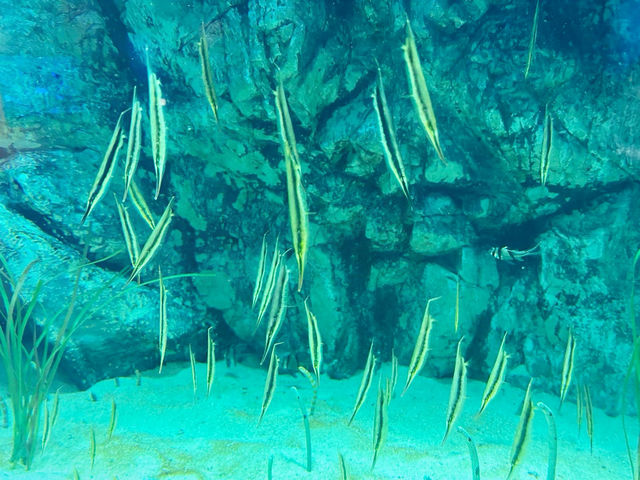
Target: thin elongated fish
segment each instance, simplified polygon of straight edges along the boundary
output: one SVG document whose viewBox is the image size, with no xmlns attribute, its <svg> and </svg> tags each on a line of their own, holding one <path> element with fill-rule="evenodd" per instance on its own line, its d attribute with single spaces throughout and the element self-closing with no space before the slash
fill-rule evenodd
<svg viewBox="0 0 640 480">
<path fill-rule="evenodd" d="M 459 314 L 460 292 L 460 278 L 458 274 L 456 277 L 456 298 L 455 302 L 454 323 L 454 332 L 457 333 L 459 324 Z"/>
<path fill-rule="evenodd" d="M 137 98 L 136 87 L 134 86 L 129 133 L 124 172 L 124 192 L 122 202 L 125 203 L 129 188 L 138 164 L 141 146 L 141 128 L 142 108 L 140 103 Z"/>
<path fill-rule="evenodd" d="M 429 339 L 433 323 L 433 318 L 429 313 L 430 303 L 440 298 L 441 297 L 436 297 L 428 299 L 420 329 L 413 352 L 411 360 L 409 364 L 406 382 L 401 397 L 405 393 L 416 376 L 424 366 L 428 353 Z"/>
<path fill-rule="evenodd" d="M 316 376 L 317 382 L 319 382 L 319 378 L 322 359 L 322 342 L 317 320 L 315 316 L 308 307 L 308 297 L 304 302 L 307 319 L 308 333 L 308 337 L 311 359 L 314 372 Z"/>
<path fill-rule="evenodd" d="M 440 160 L 446 165 L 446 162 L 440 145 L 437 127 L 436 120 L 418 53 L 413 33 L 408 18 L 406 27 L 407 33 L 405 44 L 402 46 L 412 93 L 412 97 L 421 121 L 429 139 L 436 151 Z"/>
<path fill-rule="evenodd" d="M 553 119 L 549 112 L 548 105 L 545 107 L 544 124 L 540 164 L 540 181 L 543 186 L 546 184 L 550 162 L 550 157 L 552 148 L 553 128 Z"/>
<path fill-rule="evenodd" d="M 389 169 L 399 184 L 405 197 L 409 200 L 408 182 L 406 176 L 402 159 L 398 146 L 392 116 L 388 107 L 382 79 L 381 71 L 378 66 L 377 83 L 372 97 L 374 108 L 377 114 L 378 122 L 383 150 L 386 162 Z"/>
<path fill-rule="evenodd" d="M 587 433 L 590 440 L 590 452 L 593 453 L 593 409 L 591 397 L 590 392 L 588 385 L 584 385 L 583 397 L 584 401 L 586 417 L 586 421 Z"/>
<path fill-rule="evenodd" d="M 442 443 L 444 444 L 455 422 L 462 410 L 466 396 L 467 366 L 461 352 L 461 345 L 464 337 L 459 340 L 456 353 L 456 357 L 454 371 L 450 393 L 449 401 L 446 420 L 446 428 Z"/>
<path fill-rule="evenodd" d="M 524 78 L 526 79 L 528 75 L 532 62 L 534 54 L 535 46 L 537 35 L 539 16 L 539 0 L 536 2 L 536 6 L 534 15 L 532 28 L 529 45 L 528 53 L 527 62 L 524 74 Z"/>
<path fill-rule="evenodd" d="M 267 247 L 266 240 L 266 232 L 263 236 L 260 258 L 259 259 L 258 268 L 255 287 L 254 288 L 252 302 L 252 308 L 254 308 L 259 296 L 262 289 L 265 274 L 266 264 L 265 266 L 266 260 Z"/>
<path fill-rule="evenodd" d="M 86 219 L 98 202 L 106 192 L 114 171 L 117 161 L 117 157 L 119 152 L 122 147 L 123 143 L 122 118 L 125 112 L 122 112 L 119 116 L 116 126 L 112 134 L 110 142 L 99 169 L 89 194 L 85 211 L 80 223 L 83 224 Z"/>
<path fill-rule="evenodd" d="M 509 357 L 504 350 L 504 346 L 507 333 L 505 331 L 499 349 L 484 390 L 480 407 L 476 415 L 477 418 L 482 414 L 489 403 L 496 395 L 500 388 L 504 380 L 507 362 Z"/>
<path fill-rule="evenodd" d="M 520 417 L 518 426 L 515 434 L 511 452 L 510 469 L 508 475 L 507 480 L 511 478 L 515 468 L 521 460 L 530 436 L 531 426 L 534 413 L 533 403 L 531 399 L 531 392 L 532 380 L 530 380 L 526 392 Z"/>
<path fill-rule="evenodd" d="M 583 403 L 584 405 L 583 396 L 583 386 L 580 384 L 578 384 L 576 390 L 576 415 L 577 419 L 578 435 L 580 434 L 583 417 Z"/>
<path fill-rule="evenodd" d="M 158 198 L 164 173 L 166 160 L 166 125 L 164 117 L 163 107 L 165 101 L 163 97 L 159 80 L 151 70 L 148 57 L 148 49 L 146 52 L 146 61 L 148 78 L 149 96 L 149 109 L 150 131 L 152 147 L 152 153 L 156 178 L 156 187 L 154 199 Z"/>
<path fill-rule="evenodd" d="M 260 416 L 258 422 L 259 425 L 271 402 L 275 391 L 277 381 L 278 369 L 280 360 L 275 353 L 277 345 L 281 343 L 276 343 L 271 351 L 270 360 L 267 373 Z"/>
<path fill-rule="evenodd" d="M 373 353 L 373 341 L 372 342 L 368 354 L 361 382 L 353 410 L 348 422 L 348 426 L 351 424 L 356 414 L 364 402 L 372 380 L 376 359 Z"/>
<path fill-rule="evenodd" d="M 302 287 L 307 253 L 309 229 L 306 201 L 306 195 L 302 184 L 300 163 L 287 102 L 282 83 L 279 81 L 275 95 L 278 120 L 284 151 L 287 182 L 287 194 L 292 240 L 298 268 L 298 292 Z"/>
<path fill-rule="evenodd" d="M 210 394 L 215 375 L 215 343 L 212 338 L 211 332 L 214 327 L 209 327 L 207 330 L 207 369 L 206 380 L 207 396 L 211 395 Z"/>
<path fill-rule="evenodd" d="M 262 295 L 258 313 L 258 315 L 254 331 L 257 330 L 268 307 L 271 302 L 273 292 L 277 278 L 277 273 L 278 273 L 281 260 L 281 256 L 278 247 L 278 237 L 275 244 L 270 268 Z"/>
<path fill-rule="evenodd" d="M 381 385 L 379 383 L 375 409 L 373 436 L 373 447 L 374 451 L 371 468 L 373 471 L 377 460 L 379 452 L 386 438 L 388 427 L 388 397 Z"/>
<path fill-rule="evenodd" d="M 198 48 L 201 66 L 202 77 L 207 99 L 211 107 L 216 123 L 218 120 L 218 110 L 217 99 L 213 83 L 213 76 L 210 68 L 208 46 L 205 32 L 204 23 L 201 23 L 201 36 L 198 44 Z"/>
<path fill-rule="evenodd" d="M 158 250 L 171 222 L 172 216 L 172 207 L 174 200 L 172 196 L 163 214 L 145 243 L 141 251 L 135 266 L 128 281 L 129 282 L 138 275 L 144 266 L 151 260 Z"/>
<path fill-rule="evenodd" d="M 162 371 L 167 345 L 168 326 L 167 319 L 167 292 L 164 284 L 160 266 L 158 267 L 159 303 L 159 346 L 160 358 L 159 373 L 163 372 Z"/>
<path fill-rule="evenodd" d="M 393 349 L 392 348 L 391 361 L 391 371 L 390 386 L 392 395 L 395 390 L 397 384 L 398 374 L 398 359 Z"/>
<path fill-rule="evenodd" d="M 278 331 L 281 325 L 286 305 L 286 297 L 289 274 L 285 264 L 281 260 L 278 278 L 275 287 L 270 306 L 269 317 L 265 339 L 265 346 L 262 358 L 260 364 L 263 364 L 272 346 Z"/>
<path fill-rule="evenodd" d="M 193 390 L 194 398 L 196 397 L 197 393 L 197 384 L 196 365 L 196 361 L 195 354 L 192 349 L 191 344 L 189 344 L 189 354 L 191 371 Z"/>
<path fill-rule="evenodd" d="M 153 218 L 152 214 L 146 202 L 142 193 L 134 180 L 132 178 L 130 185 L 131 198 L 134 205 L 136 209 L 141 217 L 149 227 L 153 230 L 155 227 L 155 222 Z"/>
<path fill-rule="evenodd" d="M 132 225 L 132 223 L 126 208 L 117 198 L 114 194 L 123 233 L 125 243 L 132 267 L 134 267 L 140 254 L 140 250 L 136 235 Z"/>
<path fill-rule="evenodd" d="M 560 399 L 559 411 L 561 408 L 571 383 L 574 364 L 574 356 L 576 344 L 575 338 L 573 336 L 571 331 L 569 331 L 564 357 L 561 380 Z"/>
</svg>

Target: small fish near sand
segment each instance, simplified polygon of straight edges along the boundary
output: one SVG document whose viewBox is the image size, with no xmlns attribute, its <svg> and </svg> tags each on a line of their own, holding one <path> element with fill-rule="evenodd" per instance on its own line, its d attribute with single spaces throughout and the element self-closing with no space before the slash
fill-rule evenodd
<svg viewBox="0 0 640 480">
<path fill-rule="evenodd" d="M 519 250 L 510 248 L 506 246 L 498 247 L 493 247 L 488 251 L 492 256 L 498 260 L 502 261 L 511 262 L 520 262 L 524 261 L 524 258 L 529 256 L 540 255 L 539 247 L 539 243 L 533 247 L 529 249 L 525 250 Z"/>
</svg>

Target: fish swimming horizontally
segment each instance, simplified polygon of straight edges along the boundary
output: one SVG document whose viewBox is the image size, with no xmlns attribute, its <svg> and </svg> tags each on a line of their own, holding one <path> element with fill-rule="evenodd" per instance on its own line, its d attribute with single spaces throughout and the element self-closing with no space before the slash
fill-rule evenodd
<svg viewBox="0 0 640 480">
<path fill-rule="evenodd" d="M 488 251 L 492 256 L 498 260 L 506 261 L 508 262 L 523 261 L 524 257 L 535 255 L 539 255 L 540 252 L 538 251 L 539 243 L 533 247 L 529 249 L 525 250 L 520 250 L 512 249 L 506 246 L 500 247 L 493 247 Z"/>
</svg>

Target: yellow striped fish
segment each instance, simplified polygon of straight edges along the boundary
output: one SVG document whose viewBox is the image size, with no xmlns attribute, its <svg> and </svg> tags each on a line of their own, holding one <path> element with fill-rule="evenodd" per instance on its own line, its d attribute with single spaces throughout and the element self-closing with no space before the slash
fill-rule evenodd
<svg viewBox="0 0 640 480">
<path fill-rule="evenodd" d="M 267 250 L 266 237 L 266 232 L 263 236 L 260 258 L 259 259 L 258 268 L 255 287 L 254 288 L 252 302 L 252 308 L 254 308 L 258 298 L 262 289 L 265 273 L 265 263 Z"/>
<path fill-rule="evenodd" d="M 159 302 L 159 346 L 160 358 L 159 373 L 163 372 L 162 371 L 167 345 L 168 326 L 167 319 L 167 292 L 163 280 L 161 269 L 162 268 L 158 267 Z"/>
<path fill-rule="evenodd" d="M 269 319 L 266 331 L 265 346 L 262 358 L 260 364 L 263 364 L 272 346 L 278 331 L 281 325 L 286 305 L 286 297 L 289 274 L 285 264 L 281 261 L 278 277 L 275 287 L 270 306 L 269 315 Z"/>
<path fill-rule="evenodd" d="M 215 375 L 215 343 L 212 338 L 211 332 L 214 327 L 209 327 L 207 330 L 207 367 L 206 380 L 207 396 L 209 396 L 211 390 Z"/>
<path fill-rule="evenodd" d="M 287 102 L 282 83 L 279 81 L 275 95 L 278 120 L 284 151 L 287 181 L 287 193 L 292 240 L 298 267 L 298 292 L 302 287 L 308 244 L 308 215 L 306 203 L 306 197 L 301 178 L 301 169 Z"/>
<path fill-rule="evenodd" d="M 585 408 L 587 433 L 590 440 L 590 451 L 592 455 L 593 449 L 593 409 L 591 397 L 589 387 L 585 383 L 583 395 Z"/>
<path fill-rule="evenodd" d="M 481 415 L 489 403 L 496 395 L 504 380 L 508 356 L 504 350 L 504 346 L 507 333 L 505 331 L 498 352 L 484 390 L 479 410 L 476 415 L 477 418 Z"/>
<path fill-rule="evenodd" d="M 440 145 L 436 121 L 420 60 L 418 54 L 414 37 L 408 18 L 406 25 L 407 34 L 405 43 L 402 47 L 403 51 L 412 92 L 412 96 L 420 119 L 429 139 L 436 151 L 440 160 L 446 165 L 443 153 Z"/>
<path fill-rule="evenodd" d="M 374 451 L 371 468 L 373 470 L 375 466 L 380 450 L 386 438 L 388 427 L 388 408 L 390 390 L 383 390 L 379 381 L 375 410 L 374 422 L 373 445 Z"/>
<path fill-rule="evenodd" d="M 534 413 L 533 403 L 531 399 L 531 392 L 532 380 L 530 380 L 526 392 L 520 417 L 519 422 L 514 439 L 511 452 L 510 468 L 507 479 L 509 480 L 514 472 L 515 468 L 521 460 L 530 436 L 531 426 Z"/>
<path fill-rule="evenodd" d="M 131 181 L 137 168 L 141 146 L 141 128 L 142 108 L 137 98 L 137 88 L 134 86 L 129 133 L 126 158 L 125 162 L 124 183 L 124 192 L 122 202 L 124 203 L 126 200 Z"/>
<path fill-rule="evenodd" d="M 151 260 L 158 250 L 172 220 L 172 207 L 174 200 L 172 196 L 163 214 L 142 248 L 135 266 L 127 283 L 137 276 L 145 265 Z"/>
<path fill-rule="evenodd" d="M 98 202 L 106 192 L 117 163 L 117 157 L 119 152 L 122 147 L 123 143 L 122 118 L 125 112 L 122 112 L 119 116 L 116 126 L 112 134 L 110 142 L 99 169 L 89 194 L 85 211 L 80 223 L 83 224 L 86 219 Z"/>
<path fill-rule="evenodd" d="M 277 346 L 281 343 L 276 343 L 271 351 L 271 353 L 265 385 L 261 410 L 260 416 L 258 422 L 259 425 L 271 402 L 275 391 L 277 381 L 278 369 L 280 360 L 275 353 Z"/>
<path fill-rule="evenodd" d="M 434 298 L 428 299 L 420 329 L 413 352 L 411 360 L 408 368 L 407 379 L 401 397 L 405 393 L 416 376 L 424 366 L 428 353 L 429 339 L 433 323 L 433 318 L 429 313 L 430 306 L 431 302 L 440 298 L 439 296 Z"/>
<path fill-rule="evenodd" d="M 526 79 L 528 75 L 532 62 L 534 56 L 535 42 L 536 44 L 538 26 L 539 18 L 539 0 L 536 2 L 536 6 L 533 20 L 533 24 L 530 39 L 528 53 L 527 62 L 524 74 L 524 78 Z"/>
<path fill-rule="evenodd" d="M 153 230 L 155 226 L 155 222 L 152 214 L 146 202 L 142 193 L 134 180 L 132 178 L 130 185 L 131 197 L 132 201 L 138 212 L 141 217 L 149 227 Z"/>
<path fill-rule="evenodd" d="M 561 379 L 560 400 L 559 411 L 561 408 L 571 383 L 574 364 L 574 358 L 576 343 L 575 339 L 570 329 L 568 336 L 564 357 L 562 374 Z"/>
<path fill-rule="evenodd" d="M 398 182 L 405 197 L 409 200 L 408 182 L 406 177 L 402 158 L 398 146 L 392 117 L 388 106 L 384 89 L 380 67 L 378 67 L 376 87 L 372 96 L 374 108 L 377 114 L 378 122 L 383 150 L 386 162 L 389 169 Z"/>
<path fill-rule="evenodd" d="M 201 66 L 202 77 L 204 85 L 206 96 L 211 107 L 216 123 L 218 120 L 218 110 L 217 99 L 213 83 L 213 77 L 210 66 L 209 59 L 208 46 L 205 31 L 204 22 L 201 25 L 201 36 L 198 44 L 198 48 Z"/>
<path fill-rule="evenodd" d="M 150 67 L 147 48 L 146 55 L 146 61 L 148 78 L 149 96 L 149 109 L 150 131 L 152 147 L 152 153 L 156 178 L 156 187 L 154 199 L 158 198 L 164 173 L 166 160 L 166 125 L 163 110 L 165 100 L 162 96 L 160 81 L 152 71 Z"/>
<path fill-rule="evenodd" d="M 277 275 L 279 268 L 281 257 L 278 247 L 279 237 L 278 237 L 275 244 L 270 268 L 262 295 L 256 323 L 254 330 L 254 334 L 258 328 L 270 302 L 272 297 Z"/>
<path fill-rule="evenodd" d="M 140 250 L 136 235 L 131 222 L 127 209 L 117 198 L 114 193 L 114 199 L 115 199 L 122 228 L 125 243 L 132 267 L 134 267 L 137 261 L 140 251 Z"/>
<path fill-rule="evenodd" d="M 553 119 L 549 112 L 548 105 L 545 108 L 543 134 L 540 164 L 540 181 L 543 186 L 546 184 L 550 162 L 550 157 L 552 148 L 553 128 Z"/>
<path fill-rule="evenodd" d="M 442 443 L 443 446 L 453 425 L 460 414 L 466 397 L 467 367 L 461 352 L 461 345 L 464 337 L 459 340 L 456 353 L 456 357 L 454 371 L 450 393 L 446 422 L 446 428 Z"/>
<path fill-rule="evenodd" d="M 376 361 L 376 358 L 373 353 L 373 341 L 372 341 L 363 373 L 361 382 L 354 407 L 354 408 L 348 422 L 348 426 L 351 424 L 356 414 L 364 402 L 366 396 L 371 384 L 373 374 Z"/>
<path fill-rule="evenodd" d="M 310 353 L 313 368 L 318 384 L 322 359 L 322 342 L 317 320 L 315 316 L 311 311 L 308 305 L 308 298 L 305 298 L 304 303 L 307 319 L 308 333 L 308 337 Z"/>
</svg>

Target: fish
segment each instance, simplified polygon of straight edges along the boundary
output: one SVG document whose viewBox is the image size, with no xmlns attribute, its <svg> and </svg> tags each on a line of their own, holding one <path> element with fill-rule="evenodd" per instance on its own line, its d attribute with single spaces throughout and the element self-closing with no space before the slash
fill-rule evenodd
<svg viewBox="0 0 640 480">
<path fill-rule="evenodd" d="M 318 325 L 317 319 L 308 307 L 308 297 L 304 302 L 307 319 L 308 333 L 308 338 L 311 358 L 313 369 L 319 384 L 320 369 L 322 361 L 322 341 Z"/>
<path fill-rule="evenodd" d="M 281 80 L 275 92 L 276 106 L 278 120 L 284 152 L 287 182 L 287 194 L 292 240 L 298 268 L 298 283 L 297 290 L 301 292 L 306 262 L 309 231 L 306 195 L 302 183 L 301 168 L 287 102 Z"/>
<path fill-rule="evenodd" d="M 570 329 L 568 336 L 563 362 L 563 366 L 561 378 L 560 399 L 559 412 L 561 408 L 571 383 L 572 376 L 574 365 L 574 358 L 576 342 L 574 337 Z"/>
<path fill-rule="evenodd" d="M 218 107 L 216 94 L 213 83 L 213 77 L 209 61 L 208 45 L 205 32 L 204 21 L 201 25 L 201 36 L 198 44 L 198 48 L 201 66 L 202 79 L 204 84 L 205 92 L 208 101 L 210 105 L 216 122 L 218 121 Z"/>
<path fill-rule="evenodd" d="M 583 393 L 584 405 L 585 405 L 586 423 L 587 432 L 590 442 L 590 449 L 591 455 L 593 452 L 593 409 L 591 397 L 590 392 L 588 385 L 584 385 Z"/>
<path fill-rule="evenodd" d="M 260 324 L 269 304 L 270 304 L 276 280 L 276 276 L 278 271 L 281 260 L 281 255 L 278 249 L 278 237 L 275 244 L 270 268 L 262 295 L 255 327 L 254 332 L 257 330 Z"/>
<path fill-rule="evenodd" d="M 168 229 L 173 215 L 172 207 L 175 197 L 172 197 L 170 200 L 161 217 L 146 241 L 139 255 L 135 266 L 127 283 L 128 283 L 140 273 L 142 269 L 153 257 L 157 252 Z"/>
<path fill-rule="evenodd" d="M 134 86 L 128 142 L 124 171 L 124 191 L 122 200 L 123 204 L 126 200 L 129 188 L 138 164 L 142 140 L 141 129 L 142 108 L 140 103 L 137 98 L 137 88 Z"/>
<path fill-rule="evenodd" d="M 152 214 L 139 188 L 134 180 L 132 178 L 130 186 L 131 195 L 131 199 L 138 212 L 141 217 L 149 227 L 153 230 L 155 227 L 155 222 L 153 218 Z"/>
<path fill-rule="evenodd" d="M 429 339 L 433 323 L 433 318 L 429 313 L 430 303 L 442 297 L 436 297 L 428 299 L 419 332 L 409 365 L 407 375 L 407 379 L 403 390 L 400 396 L 403 396 L 416 376 L 424 366 L 428 353 Z"/>
<path fill-rule="evenodd" d="M 361 382 L 354 407 L 348 422 L 348 426 L 351 424 L 356 414 L 364 402 L 367 394 L 370 387 L 376 362 L 376 358 L 373 353 L 373 341 L 372 342 L 368 354 Z"/>
<path fill-rule="evenodd" d="M 503 383 L 506 369 L 507 361 L 509 357 L 504 350 L 504 346 L 507 333 L 505 331 L 499 349 L 488 379 L 483 393 L 480 407 L 476 415 L 476 418 L 480 417 L 489 403 L 495 396 Z"/>
<path fill-rule="evenodd" d="M 460 414 L 462 410 L 466 396 L 467 370 L 467 365 L 461 353 L 461 347 L 464 336 L 458 341 L 454 371 L 450 393 L 446 419 L 446 430 L 441 444 L 444 445 L 453 425 Z"/>
<path fill-rule="evenodd" d="M 553 127 L 553 119 L 549 112 L 548 105 L 545 108 L 544 121 L 542 145 L 541 149 L 540 170 L 540 179 L 542 186 L 546 185 L 547 177 L 550 164 L 550 157 L 552 149 Z"/>
<path fill-rule="evenodd" d="M 521 460 L 530 436 L 532 420 L 534 415 L 533 403 L 531 399 L 531 394 L 532 378 L 528 385 L 525 396 L 519 421 L 512 446 L 509 472 L 507 478 L 509 480 L 514 472 L 515 468 Z"/>
<path fill-rule="evenodd" d="M 164 101 L 162 94 L 160 81 L 150 67 L 147 48 L 146 53 L 146 62 L 148 79 L 149 97 L 149 110 L 150 132 L 152 147 L 152 153 L 156 178 L 156 186 L 154 199 L 158 199 L 164 173 L 166 161 L 166 124 L 163 109 Z"/>
<path fill-rule="evenodd" d="M 131 265 L 134 268 L 140 253 L 140 248 L 138 242 L 130 217 L 126 208 L 117 198 L 114 193 L 115 199 L 120 221 L 127 250 Z"/>
<path fill-rule="evenodd" d="M 107 441 L 108 443 L 111 439 L 116 426 L 117 420 L 117 408 L 115 400 L 112 397 L 111 403 L 111 407 L 110 420 L 107 432 Z"/>
<path fill-rule="evenodd" d="M 191 344 L 189 344 L 189 353 L 191 372 L 192 381 L 194 398 L 196 397 L 197 393 L 197 384 L 196 365 L 196 361 L 195 354 L 192 349 Z"/>
<path fill-rule="evenodd" d="M 580 434 L 583 417 L 583 386 L 579 383 L 576 389 L 576 413 L 578 430 L 578 434 Z"/>
<path fill-rule="evenodd" d="M 387 409 L 388 405 L 387 396 L 379 383 L 378 388 L 378 392 L 376 401 L 374 421 L 373 440 L 373 447 L 374 451 L 371 468 L 373 471 L 378 457 L 379 451 L 385 440 L 388 428 L 388 411 Z"/>
<path fill-rule="evenodd" d="M 206 380 L 207 396 L 211 395 L 210 394 L 215 375 L 215 343 L 212 338 L 211 333 L 213 327 L 209 327 L 207 330 L 207 369 Z"/>
<path fill-rule="evenodd" d="M 277 346 L 281 344 L 279 341 L 278 343 L 274 344 L 272 349 L 267 373 L 260 416 L 258 422 L 259 426 L 271 402 L 275 391 L 277 381 L 278 369 L 280 360 L 275 353 Z"/>
<path fill-rule="evenodd" d="M 163 372 L 162 371 L 166 350 L 168 330 L 167 317 L 167 292 L 163 281 L 161 269 L 162 268 L 158 267 L 159 300 L 160 309 L 159 312 L 159 344 L 160 360 L 159 373 Z"/>
<path fill-rule="evenodd" d="M 391 372 L 390 385 L 392 395 L 395 390 L 397 384 L 398 374 L 398 359 L 393 349 L 392 348 L 391 359 Z"/>
<path fill-rule="evenodd" d="M 278 331 L 281 325 L 286 305 L 286 297 L 289 274 L 285 264 L 281 260 L 279 269 L 278 278 L 274 288 L 274 293 L 271 300 L 269 315 L 269 319 L 266 332 L 265 341 L 265 346 L 262 358 L 260 364 L 263 364 L 272 346 Z"/>
<path fill-rule="evenodd" d="M 403 52 L 412 93 L 412 97 L 419 117 L 429 139 L 435 149 L 439 159 L 446 166 L 446 162 L 440 144 L 436 120 L 423 72 L 411 26 L 407 17 L 406 28 L 406 39 L 405 43 L 402 47 Z"/>
<path fill-rule="evenodd" d="M 460 292 L 460 276 L 456 274 L 456 298 L 455 302 L 454 321 L 454 332 L 457 333 L 459 325 L 459 314 Z"/>
<path fill-rule="evenodd" d="M 536 2 L 536 6 L 533 21 L 532 29 L 530 37 L 528 52 L 527 61 L 524 74 L 524 78 L 526 79 L 530 70 L 531 65 L 533 60 L 535 45 L 537 37 L 538 24 L 539 20 L 539 0 Z"/>
<path fill-rule="evenodd" d="M 82 225 L 95 206 L 106 192 L 116 166 L 118 154 L 123 144 L 122 118 L 125 112 L 121 112 L 119 116 L 108 147 L 98 171 L 87 200 L 86 208 L 81 220 Z"/>
<path fill-rule="evenodd" d="M 500 247 L 493 247 L 488 251 L 492 256 L 498 260 L 510 262 L 519 262 L 523 261 L 525 257 L 534 255 L 538 255 L 541 253 L 538 251 L 539 243 L 533 247 L 529 249 L 525 250 L 520 250 L 512 249 L 506 246 Z"/>
<path fill-rule="evenodd" d="M 258 268 L 255 287 L 254 288 L 252 302 L 252 308 L 254 308 L 257 301 L 261 292 L 264 278 L 265 274 L 266 265 L 265 264 L 267 249 L 266 236 L 266 232 L 263 236 L 260 258 L 259 259 Z"/>
<path fill-rule="evenodd" d="M 405 197 L 410 200 L 408 188 L 408 184 L 402 159 L 397 142 L 392 116 L 389 110 L 383 84 L 381 70 L 378 65 L 377 72 L 377 82 L 372 96 L 374 108 L 377 114 L 379 130 L 385 159 L 389 169 L 398 182 Z"/>
</svg>

